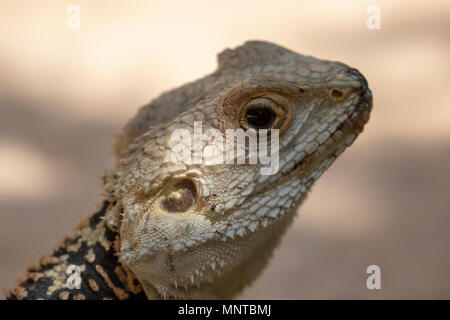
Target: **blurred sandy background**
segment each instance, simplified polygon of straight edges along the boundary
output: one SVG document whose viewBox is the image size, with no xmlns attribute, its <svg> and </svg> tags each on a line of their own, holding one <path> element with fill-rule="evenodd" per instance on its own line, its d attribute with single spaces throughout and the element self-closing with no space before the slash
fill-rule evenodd
<svg viewBox="0 0 450 320">
<path fill-rule="evenodd" d="M 0 0 L 0 287 L 14 285 L 16 273 L 24 271 L 26 259 L 38 259 L 40 252 L 49 253 L 57 237 L 69 231 L 78 219 L 93 211 L 101 200 L 99 176 L 104 168 L 113 164 L 111 148 L 112 135 L 143 105 L 163 91 L 200 77 L 216 69 L 216 54 L 227 47 L 234 47 L 249 39 L 269 40 L 299 52 L 333 60 L 339 60 L 359 69 L 367 78 L 374 95 L 374 108 L 371 120 L 360 138 L 332 167 L 317 184 L 262 277 L 242 294 L 241 298 L 357 298 L 450 298 L 450 3 L 446 1 L 307 1 L 94 1 L 12 1 Z M 366 285 L 366 267 L 372 264 L 382 267 L 381 290 L 367 290 Z M 66 29 L 66 7 L 76 3 L 81 9 L 81 30 Z M 372 3 L 381 7 L 381 30 L 367 30 L 367 8 Z"/>
</svg>

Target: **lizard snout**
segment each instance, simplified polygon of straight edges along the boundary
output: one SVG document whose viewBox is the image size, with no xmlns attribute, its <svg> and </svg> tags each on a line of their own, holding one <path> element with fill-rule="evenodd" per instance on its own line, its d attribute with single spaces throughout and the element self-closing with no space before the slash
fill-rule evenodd
<svg viewBox="0 0 450 320">
<path fill-rule="evenodd" d="M 357 79 L 360 84 L 360 100 L 357 106 L 364 109 L 368 108 L 370 110 L 372 107 L 372 93 L 370 89 L 368 87 L 368 83 L 366 79 L 357 69 L 353 68 L 349 68 L 347 72 L 350 75 L 355 78 Z"/>
</svg>

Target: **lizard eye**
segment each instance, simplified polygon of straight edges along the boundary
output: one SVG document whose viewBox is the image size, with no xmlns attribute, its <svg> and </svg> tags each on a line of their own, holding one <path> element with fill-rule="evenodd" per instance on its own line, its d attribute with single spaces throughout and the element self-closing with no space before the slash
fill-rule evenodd
<svg viewBox="0 0 450 320">
<path fill-rule="evenodd" d="M 282 107 L 272 100 L 267 98 L 263 98 L 255 98 L 249 101 L 244 107 L 241 112 L 240 120 L 241 126 L 245 129 L 251 128 L 256 129 L 276 129 L 280 128 L 285 118 L 285 112 Z"/>
<path fill-rule="evenodd" d="M 269 128 L 272 123 L 273 123 L 275 119 L 275 115 L 272 109 L 271 108 L 263 107 L 255 106 L 257 107 L 252 107 L 247 109 L 245 115 L 246 120 L 248 124 L 255 128 L 260 129 L 262 129 Z"/>
<path fill-rule="evenodd" d="M 270 128 L 275 121 L 276 117 L 275 111 L 276 105 L 272 100 L 264 98 L 255 98 L 246 104 L 244 108 L 244 119 L 247 125 L 255 129 L 266 129 Z"/>
<path fill-rule="evenodd" d="M 256 129 L 262 129 L 277 128 L 279 120 L 282 118 L 280 107 L 275 102 L 270 99 L 266 98 L 254 98 L 247 103 L 244 107 L 241 113 L 240 121 L 242 126 L 246 128 L 250 127 Z"/>
</svg>

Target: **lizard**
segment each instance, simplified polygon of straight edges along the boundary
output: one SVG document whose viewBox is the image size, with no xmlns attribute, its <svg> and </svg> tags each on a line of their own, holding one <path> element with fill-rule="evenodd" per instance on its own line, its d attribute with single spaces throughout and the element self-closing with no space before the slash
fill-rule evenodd
<svg viewBox="0 0 450 320">
<path fill-rule="evenodd" d="M 227 299 L 235 297 L 261 274 L 314 183 L 363 130 L 372 109 L 372 93 L 365 78 L 358 70 L 340 62 L 325 60 L 300 54 L 272 43 L 261 41 L 248 41 L 239 47 L 225 50 L 218 54 L 218 67 L 214 72 L 200 79 L 164 93 L 140 109 L 118 134 L 114 147 L 117 163 L 103 177 L 105 199 L 100 209 L 76 228 L 74 234 L 64 239 L 52 253 L 29 267 L 16 286 L 7 290 L 7 299 Z M 202 129 L 225 135 L 230 130 L 256 133 L 259 148 L 268 143 L 266 138 L 277 138 L 277 145 L 270 145 L 270 152 L 278 156 L 277 168 L 264 173 L 267 163 L 250 163 L 248 154 L 238 163 L 238 153 L 231 152 L 227 162 L 187 161 L 179 156 L 196 155 L 189 142 L 198 142 L 198 136 L 184 141 L 180 150 L 180 140 L 172 138 L 180 129 L 193 127 L 195 123 L 201 123 Z M 224 142 L 213 135 L 200 142 L 198 150 L 207 156 L 217 154 Z M 67 289 L 69 265 L 78 265 L 81 279 L 78 288 Z M 250 136 L 244 136 L 244 152 L 250 149 Z"/>
</svg>

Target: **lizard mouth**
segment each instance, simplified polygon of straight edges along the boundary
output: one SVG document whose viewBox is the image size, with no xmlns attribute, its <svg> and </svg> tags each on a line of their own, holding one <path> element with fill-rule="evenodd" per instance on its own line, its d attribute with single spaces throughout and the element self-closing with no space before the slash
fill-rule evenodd
<svg viewBox="0 0 450 320">
<path fill-rule="evenodd" d="M 354 109 L 345 120 L 341 122 L 325 141 L 318 145 L 315 151 L 305 157 L 300 161 L 294 165 L 292 169 L 284 173 L 285 176 L 297 175 L 303 172 L 308 172 L 315 167 L 316 160 L 322 156 L 324 159 L 329 158 L 335 158 L 346 148 L 350 146 L 359 134 L 363 131 L 364 125 L 368 122 L 370 113 L 372 109 L 372 94 L 370 89 L 365 88 L 360 95 Z M 330 141 L 333 145 L 333 148 L 325 152 L 319 152 L 321 146 L 330 144 Z M 308 181 L 309 187 L 317 179 L 310 179 Z M 317 164 L 321 165 L 318 161 Z M 341 135 L 341 137 L 336 136 Z"/>
</svg>

